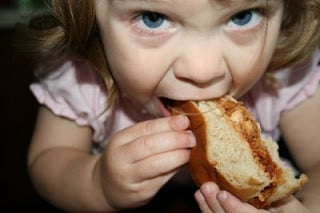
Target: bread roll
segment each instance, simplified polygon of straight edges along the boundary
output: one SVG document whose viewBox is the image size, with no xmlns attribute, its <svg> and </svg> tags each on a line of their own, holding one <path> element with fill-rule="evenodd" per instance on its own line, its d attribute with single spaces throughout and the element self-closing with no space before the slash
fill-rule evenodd
<svg viewBox="0 0 320 213">
<path fill-rule="evenodd" d="M 213 100 L 203 101 L 191 101 L 175 102 L 173 105 L 173 114 L 186 114 L 189 118 L 191 122 L 191 129 L 196 137 L 197 143 L 196 147 L 192 149 L 190 161 L 190 172 L 196 184 L 200 185 L 205 182 L 212 181 L 218 184 L 221 189 L 228 191 L 243 201 L 251 204 L 258 208 L 267 208 L 273 203 L 292 194 L 307 182 L 307 176 L 303 174 L 296 178 L 292 169 L 284 165 L 279 156 L 278 151 L 278 145 L 270 139 L 265 138 L 261 135 L 260 128 L 242 102 L 238 102 L 230 97 L 224 97 Z"/>
</svg>

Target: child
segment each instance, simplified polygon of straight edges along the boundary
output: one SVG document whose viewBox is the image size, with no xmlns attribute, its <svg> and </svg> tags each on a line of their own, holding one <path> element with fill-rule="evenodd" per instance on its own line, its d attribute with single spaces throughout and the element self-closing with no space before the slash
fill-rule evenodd
<svg viewBox="0 0 320 213">
<path fill-rule="evenodd" d="M 165 103 L 171 100 L 198 100 L 214 98 L 228 94 L 244 101 L 253 112 L 265 133 L 277 140 L 281 132 L 297 164 L 310 178 L 309 182 L 296 196 L 292 196 L 270 211 L 275 212 L 320 212 L 320 206 L 320 158 L 317 152 L 320 148 L 317 131 L 320 124 L 320 91 L 318 87 L 320 76 L 319 30 L 320 22 L 320 0 L 265 0 L 257 1 L 239 0 L 235 1 L 211 0 L 108 0 L 52 0 L 53 17 L 43 24 L 38 44 L 40 62 L 37 71 L 38 81 L 30 86 L 41 105 L 29 153 L 28 166 L 33 183 L 41 195 L 60 208 L 71 211 L 114 211 L 141 206 L 149 202 L 168 181 L 176 178 L 182 167 L 188 163 L 190 150 L 196 142 L 192 133 L 188 131 L 189 121 L 185 116 L 172 116 Z M 226 192 L 220 191 L 214 183 L 206 183 L 194 194 L 202 212 L 266 212 L 241 202 Z"/>
</svg>

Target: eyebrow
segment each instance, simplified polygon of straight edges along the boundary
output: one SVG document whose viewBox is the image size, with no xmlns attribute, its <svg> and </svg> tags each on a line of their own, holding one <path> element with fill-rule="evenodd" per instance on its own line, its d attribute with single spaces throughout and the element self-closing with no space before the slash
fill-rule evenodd
<svg viewBox="0 0 320 213">
<path fill-rule="evenodd" d="M 230 6 L 244 4 L 248 4 L 259 3 L 266 2 L 264 3 L 273 2 L 277 2 L 280 0 L 240 0 L 242 1 L 236 0 L 212 0 L 210 1 L 216 2 L 222 5 L 228 5 Z"/>
<path fill-rule="evenodd" d="M 169 2 L 172 0 L 112 0 L 110 1 L 117 2 L 134 2 L 132 1 L 141 2 Z"/>
<path fill-rule="evenodd" d="M 149 2 L 158 3 L 156 2 L 163 3 L 168 3 L 172 1 L 173 0 L 112 0 L 110 1 L 114 3 L 118 3 L 120 4 L 125 2 L 134 3 L 140 3 Z"/>
<path fill-rule="evenodd" d="M 128 4 L 129 5 L 133 5 L 142 6 L 140 5 L 144 3 L 157 4 L 162 4 L 166 5 L 173 2 L 171 1 L 173 0 L 110 0 L 111 4 L 113 4 L 119 6 L 124 6 Z"/>
</svg>

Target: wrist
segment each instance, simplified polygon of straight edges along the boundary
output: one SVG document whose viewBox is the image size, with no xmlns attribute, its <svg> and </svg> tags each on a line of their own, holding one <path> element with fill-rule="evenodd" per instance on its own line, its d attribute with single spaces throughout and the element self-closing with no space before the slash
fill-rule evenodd
<svg viewBox="0 0 320 213">
<path fill-rule="evenodd" d="M 110 212 L 116 212 L 116 209 L 112 207 L 112 206 L 109 202 L 107 194 L 105 188 L 105 183 L 104 185 L 105 180 L 103 172 L 103 167 L 102 162 L 101 155 L 97 155 L 95 159 L 95 162 L 93 167 L 91 180 L 92 180 L 93 189 L 96 199 L 96 200 L 94 208 L 95 209 L 99 211 Z"/>
</svg>

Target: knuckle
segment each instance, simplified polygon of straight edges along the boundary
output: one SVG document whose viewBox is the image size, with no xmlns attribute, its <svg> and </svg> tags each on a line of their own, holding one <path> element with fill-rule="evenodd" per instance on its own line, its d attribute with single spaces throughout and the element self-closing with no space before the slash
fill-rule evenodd
<svg viewBox="0 0 320 213">
<path fill-rule="evenodd" d="M 144 130 L 146 134 L 149 134 L 153 132 L 157 129 L 156 126 L 156 121 L 155 123 L 152 119 L 151 121 L 147 121 L 144 126 Z"/>
<path fill-rule="evenodd" d="M 173 141 L 171 141 L 172 145 L 171 145 L 173 150 L 182 149 L 180 148 L 184 147 L 184 141 L 183 143 L 184 139 L 183 138 L 184 136 L 180 134 L 175 134 Z"/>
<path fill-rule="evenodd" d="M 190 151 L 186 150 L 181 150 L 178 155 L 176 161 L 177 162 L 181 164 L 182 164 L 186 163 L 189 159 L 190 153 Z"/>
<path fill-rule="evenodd" d="M 162 163 L 160 162 L 163 160 L 157 159 L 152 161 L 151 160 L 150 166 L 150 170 L 152 171 L 156 171 L 154 172 L 159 171 L 161 170 L 161 168 Z"/>
<path fill-rule="evenodd" d="M 152 144 L 152 142 L 149 138 L 145 137 L 142 139 L 143 147 L 143 148 L 146 152 L 147 150 L 147 153 L 154 153 L 156 151 L 156 147 L 155 146 L 153 142 Z"/>
<path fill-rule="evenodd" d="M 188 150 L 179 150 L 179 152 L 178 150 L 174 156 L 172 156 L 171 163 L 172 164 L 176 166 L 174 167 L 179 167 L 183 165 L 189 161 L 190 153 L 190 151 Z"/>
<path fill-rule="evenodd" d="M 177 147 L 180 148 L 187 147 L 189 143 L 190 138 L 188 134 L 182 133 L 176 133 L 175 136 L 174 142 Z"/>
</svg>

